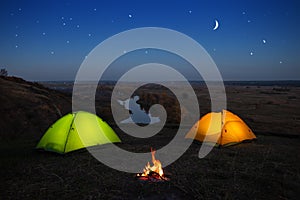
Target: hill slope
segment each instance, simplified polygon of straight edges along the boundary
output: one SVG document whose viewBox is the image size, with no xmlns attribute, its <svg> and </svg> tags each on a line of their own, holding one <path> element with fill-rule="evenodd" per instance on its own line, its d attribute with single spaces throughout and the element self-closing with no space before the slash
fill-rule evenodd
<svg viewBox="0 0 300 200">
<path fill-rule="evenodd" d="M 16 77 L 0 77 L 0 111 L 1 115 L 0 126 L 0 140 L 8 140 L 15 139 L 16 137 L 24 139 L 32 139 L 34 138 L 39 139 L 50 125 L 59 117 L 71 111 L 71 98 L 66 96 L 66 95 L 57 91 L 49 89 L 37 83 L 32 83 Z"/>
</svg>

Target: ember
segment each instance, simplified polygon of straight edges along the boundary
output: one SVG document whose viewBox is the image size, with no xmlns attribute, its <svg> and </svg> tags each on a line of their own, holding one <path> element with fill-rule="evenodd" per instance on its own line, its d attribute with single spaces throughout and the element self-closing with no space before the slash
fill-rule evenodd
<svg viewBox="0 0 300 200">
<path fill-rule="evenodd" d="M 139 174 L 137 174 L 137 177 L 141 180 L 148 180 L 154 182 L 162 181 L 165 180 L 169 180 L 165 175 L 163 171 L 162 166 L 160 161 L 155 159 L 155 153 L 156 151 L 151 148 L 152 160 L 153 166 L 150 166 L 150 163 L 148 162 L 143 171 L 143 173 Z"/>
</svg>

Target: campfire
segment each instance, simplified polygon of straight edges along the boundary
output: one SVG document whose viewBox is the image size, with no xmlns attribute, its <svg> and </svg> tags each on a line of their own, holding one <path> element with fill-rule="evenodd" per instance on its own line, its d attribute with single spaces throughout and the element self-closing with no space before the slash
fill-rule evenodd
<svg viewBox="0 0 300 200">
<path fill-rule="evenodd" d="M 140 180 L 156 182 L 160 181 L 169 180 L 169 178 L 167 178 L 163 171 L 162 166 L 160 161 L 155 159 L 155 153 L 156 151 L 151 148 L 152 160 L 153 166 L 151 166 L 149 162 L 148 162 L 143 171 L 143 173 L 137 174 L 137 176 Z"/>
</svg>

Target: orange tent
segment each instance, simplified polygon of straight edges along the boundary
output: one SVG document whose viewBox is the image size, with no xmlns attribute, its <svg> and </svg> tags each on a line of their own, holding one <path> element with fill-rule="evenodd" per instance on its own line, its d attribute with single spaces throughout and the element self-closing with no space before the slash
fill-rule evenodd
<svg viewBox="0 0 300 200">
<path fill-rule="evenodd" d="M 226 110 L 221 111 L 223 112 L 214 113 L 216 112 L 209 113 L 204 116 L 197 122 L 195 124 L 187 134 L 186 138 L 196 139 L 202 142 L 206 142 L 215 143 L 219 145 L 226 145 L 226 146 L 241 142 L 247 140 L 251 140 L 256 138 L 256 137 L 250 128 L 246 124 L 243 120 L 236 115 Z"/>
</svg>

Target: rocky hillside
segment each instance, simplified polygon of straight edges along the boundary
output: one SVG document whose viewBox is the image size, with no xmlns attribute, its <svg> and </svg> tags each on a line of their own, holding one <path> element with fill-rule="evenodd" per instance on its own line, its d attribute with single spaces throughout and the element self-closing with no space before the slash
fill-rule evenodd
<svg viewBox="0 0 300 200">
<path fill-rule="evenodd" d="M 44 133 L 51 124 L 61 116 L 71 111 L 71 98 L 62 93 L 47 88 L 37 83 L 32 83 L 16 77 L 0 77 L 0 111 L 1 115 L 0 126 L 0 140 L 10 140 L 18 138 L 21 139 L 34 139 L 38 140 Z"/>
</svg>

